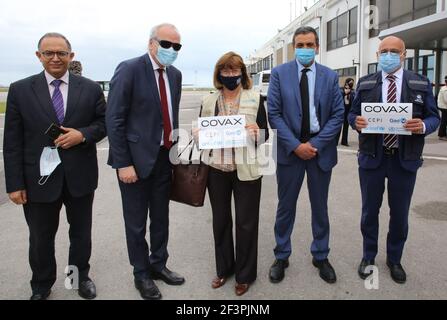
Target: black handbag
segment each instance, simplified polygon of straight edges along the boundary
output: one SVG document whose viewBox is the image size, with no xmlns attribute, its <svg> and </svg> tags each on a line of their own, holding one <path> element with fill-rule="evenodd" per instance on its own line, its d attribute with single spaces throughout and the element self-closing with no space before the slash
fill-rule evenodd
<svg viewBox="0 0 447 320">
<path fill-rule="evenodd" d="M 200 207 L 204 205 L 209 168 L 209 166 L 202 162 L 202 152 L 199 151 L 196 143 L 195 143 L 193 138 L 185 149 L 179 154 L 180 164 L 173 165 L 173 172 L 171 194 L 170 200 L 174 201 L 195 207 Z M 182 161 L 180 157 L 189 147 L 191 147 L 187 161 Z M 199 159 L 193 160 L 193 151 L 197 149 L 200 154 Z"/>
</svg>

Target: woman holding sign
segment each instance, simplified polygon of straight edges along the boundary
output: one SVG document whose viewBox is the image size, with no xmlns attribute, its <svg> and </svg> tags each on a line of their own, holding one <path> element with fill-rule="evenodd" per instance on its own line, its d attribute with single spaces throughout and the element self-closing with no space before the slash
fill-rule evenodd
<svg viewBox="0 0 447 320">
<path fill-rule="evenodd" d="M 221 120 L 227 116 L 239 116 L 244 119 L 247 136 L 245 146 L 217 149 L 213 149 L 210 154 L 208 184 L 209 196 L 212 208 L 216 266 L 217 276 L 212 282 L 212 287 L 216 289 L 224 285 L 228 277 L 234 274 L 236 280 L 235 291 L 236 295 L 242 295 L 248 290 L 251 283 L 255 281 L 257 274 L 257 260 L 259 209 L 262 177 L 260 173 L 256 151 L 259 144 L 265 142 L 268 136 L 266 112 L 259 93 L 252 90 L 252 84 L 241 56 L 233 52 L 228 52 L 219 59 L 214 69 L 214 85 L 218 91 L 205 97 L 202 102 L 201 117 L 216 117 Z M 234 248 L 233 233 L 233 224 L 231 206 L 232 193 L 234 195 L 236 227 L 236 245 Z M 231 121 L 219 123 L 228 123 L 231 127 Z M 230 127 L 227 132 L 232 132 Z"/>
</svg>

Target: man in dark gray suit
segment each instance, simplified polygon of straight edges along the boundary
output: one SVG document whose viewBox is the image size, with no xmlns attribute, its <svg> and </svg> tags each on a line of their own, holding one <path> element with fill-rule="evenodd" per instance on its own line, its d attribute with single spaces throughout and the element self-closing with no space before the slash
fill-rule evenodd
<svg viewBox="0 0 447 320">
<path fill-rule="evenodd" d="M 172 24 L 161 24 L 152 29 L 149 44 L 149 52 L 140 57 L 125 61 L 119 64 L 111 81 L 106 116 L 106 122 L 109 134 L 110 150 L 108 163 L 117 171 L 118 179 L 121 192 L 128 250 L 130 262 L 134 269 L 135 285 L 144 299 L 161 299 L 161 294 L 152 279 L 160 279 L 170 285 L 180 285 L 184 283 L 184 278 L 167 268 L 168 250 L 169 200 L 171 187 L 172 167 L 169 158 L 169 152 L 173 143 L 171 136 L 172 129 L 178 129 L 178 118 L 182 79 L 180 71 L 172 66 L 181 47 L 179 31 Z M 146 239 L 148 211 L 150 218 L 150 254 Z"/>
<path fill-rule="evenodd" d="M 4 157 L 6 188 L 11 200 L 18 205 L 23 205 L 25 216 L 30 232 L 29 260 L 33 274 L 31 284 L 33 294 L 31 300 L 42 300 L 48 297 L 56 280 L 55 237 L 58 227 L 60 210 L 63 203 L 66 208 L 67 218 L 70 225 L 69 233 L 70 239 L 69 265 L 77 268 L 80 280 L 78 293 L 82 298 L 93 299 L 96 295 L 96 289 L 92 280 L 88 277 L 91 248 L 92 206 L 95 191 L 98 181 L 98 169 L 95 144 L 105 137 L 105 100 L 102 90 L 94 81 L 68 73 L 68 66 L 74 55 L 69 42 L 63 35 L 56 33 L 47 33 L 40 39 L 36 54 L 44 67 L 45 71 L 12 84 L 8 94 L 4 134 Z M 52 123 L 55 130 L 49 135 L 45 134 Z M 59 126 L 64 134 L 57 132 Z"/>
</svg>

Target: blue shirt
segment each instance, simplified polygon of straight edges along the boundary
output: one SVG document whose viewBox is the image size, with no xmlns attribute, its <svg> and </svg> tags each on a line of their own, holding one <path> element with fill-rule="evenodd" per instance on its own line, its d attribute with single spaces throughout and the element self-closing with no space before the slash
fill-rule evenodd
<svg viewBox="0 0 447 320">
<path fill-rule="evenodd" d="M 309 67 L 306 67 L 311 70 L 307 72 L 308 81 L 309 89 L 309 100 L 310 126 L 310 130 L 311 134 L 318 133 L 320 130 L 320 126 L 316 112 L 315 101 L 315 93 L 316 71 L 316 67 L 315 62 Z M 298 65 L 299 81 L 301 81 L 302 74 L 302 70 L 306 68 L 297 61 L 296 61 Z"/>
</svg>

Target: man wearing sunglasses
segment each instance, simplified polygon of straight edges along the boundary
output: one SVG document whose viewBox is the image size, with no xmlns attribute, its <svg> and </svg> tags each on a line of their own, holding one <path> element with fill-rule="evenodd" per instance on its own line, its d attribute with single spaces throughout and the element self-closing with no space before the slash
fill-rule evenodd
<svg viewBox="0 0 447 320">
<path fill-rule="evenodd" d="M 181 47 L 179 33 L 174 25 L 162 24 L 152 28 L 149 44 L 149 52 L 140 57 L 125 61 L 119 64 L 111 81 L 106 114 L 106 124 L 110 133 L 109 137 L 110 149 L 108 164 L 117 170 L 118 180 L 121 193 L 129 258 L 133 269 L 135 286 L 139 291 L 143 299 L 161 299 L 161 294 L 152 279 L 159 279 L 170 285 L 180 285 L 184 283 L 184 278 L 168 269 L 166 265 L 168 254 L 167 247 L 168 241 L 169 201 L 171 185 L 172 169 L 169 159 L 169 151 L 173 144 L 171 136 L 172 130 L 177 129 L 182 77 L 181 72 L 172 66 Z M 145 240 L 148 211 L 150 219 L 150 248 Z"/>
</svg>

